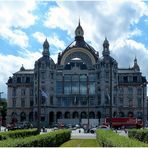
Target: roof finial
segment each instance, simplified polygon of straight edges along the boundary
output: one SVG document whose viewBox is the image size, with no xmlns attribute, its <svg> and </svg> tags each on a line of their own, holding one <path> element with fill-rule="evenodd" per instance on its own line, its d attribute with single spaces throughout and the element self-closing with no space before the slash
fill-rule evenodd
<svg viewBox="0 0 148 148">
<path fill-rule="evenodd" d="M 79 27 L 80 25 L 80 16 L 79 18 Z"/>
</svg>

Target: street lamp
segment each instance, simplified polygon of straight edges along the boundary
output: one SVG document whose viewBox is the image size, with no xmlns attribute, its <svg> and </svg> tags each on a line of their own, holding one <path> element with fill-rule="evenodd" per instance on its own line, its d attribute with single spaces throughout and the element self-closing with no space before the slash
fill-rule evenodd
<svg viewBox="0 0 148 148">
<path fill-rule="evenodd" d="M 87 97 L 88 109 L 88 114 L 87 112 L 88 116 L 87 114 L 88 122 L 87 121 L 88 124 L 88 130 L 89 128 L 89 102 L 90 104 L 89 97 L 89 79 L 87 75 Z"/>
<path fill-rule="evenodd" d="M 110 61 L 110 95 L 107 96 L 110 98 L 110 128 L 112 128 L 112 71 L 113 61 Z"/>
<path fill-rule="evenodd" d="M 2 106 L 0 106 L 0 130 L 1 132 L 1 127 L 2 121 L 1 112 Z M 5 92 L 0 92 L 0 102 L 1 100 L 1 95 Z"/>
<path fill-rule="evenodd" d="M 143 118 L 142 116 L 143 122 L 143 130 L 145 126 L 145 105 L 144 107 L 145 103 L 144 100 L 145 102 L 145 100 L 144 88 L 145 88 L 147 84 L 147 82 L 144 82 L 141 86 L 143 90 L 143 97 L 142 101 L 143 103 L 142 110 L 143 108 Z"/>
<path fill-rule="evenodd" d="M 38 114 L 37 127 L 39 133 L 41 131 L 40 122 L 41 111 L 40 102 L 40 63 L 38 60 L 37 69 L 37 97 L 38 105 L 37 103 L 38 110 L 37 108 L 38 112 Z"/>
</svg>

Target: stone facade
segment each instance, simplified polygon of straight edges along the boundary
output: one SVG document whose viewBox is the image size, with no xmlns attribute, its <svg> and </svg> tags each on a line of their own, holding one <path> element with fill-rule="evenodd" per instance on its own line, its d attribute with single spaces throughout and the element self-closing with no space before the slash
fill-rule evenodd
<svg viewBox="0 0 148 148">
<path fill-rule="evenodd" d="M 97 119 L 99 123 L 103 122 L 104 118 L 108 116 L 119 117 L 134 117 L 143 118 L 143 101 L 144 99 L 145 117 L 145 121 L 147 116 L 146 93 L 146 85 L 144 85 L 146 79 L 140 71 L 136 57 L 132 68 L 128 68 L 122 69 L 118 67 L 117 61 L 110 56 L 109 43 L 106 38 L 103 44 L 103 49 L 102 56 L 99 57 L 99 53 L 84 40 L 84 33 L 83 29 L 79 22 L 79 24 L 75 31 L 75 39 L 63 52 L 58 54 L 58 60 L 56 64 L 51 58 L 49 51 L 49 44 L 46 38 L 43 47 L 42 57 L 35 62 L 34 69 L 30 70 L 23 67 L 11 77 L 9 79 L 7 83 L 8 87 L 8 100 L 7 123 L 12 122 L 29 121 L 36 125 L 38 118 L 38 112 L 39 110 L 41 125 L 49 127 L 48 126 L 56 123 L 61 120 L 66 122 L 71 121 L 74 125 L 76 122 L 81 124 L 83 119 L 87 119 L 89 113 L 89 119 Z"/>
</svg>

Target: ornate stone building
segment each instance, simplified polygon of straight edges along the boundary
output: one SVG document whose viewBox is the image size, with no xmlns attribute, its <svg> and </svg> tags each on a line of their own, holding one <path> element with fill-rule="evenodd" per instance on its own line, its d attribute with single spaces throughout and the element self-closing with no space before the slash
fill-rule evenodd
<svg viewBox="0 0 148 148">
<path fill-rule="evenodd" d="M 75 39 L 63 52 L 59 53 L 57 63 L 55 63 L 50 56 L 49 48 L 49 44 L 46 38 L 43 47 L 42 57 L 35 62 L 34 69 L 26 69 L 22 66 L 18 72 L 14 73 L 12 77 L 10 77 L 7 83 L 8 89 L 8 100 L 7 123 L 12 122 L 29 121 L 36 125 L 38 118 L 38 110 L 40 115 L 40 119 L 42 126 L 49 126 L 60 121 L 65 122 L 71 121 L 71 123 L 82 123 L 82 119 L 96 119 L 100 122 L 102 122 L 106 116 L 121 117 L 134 117 L 143 118 L 143 102 L 145 109 L 145 120 L 147 115 L 146 108 L 146 86 L 142 85 L 147 81 L 140 71 L 136 57 L 132 68 L 119 68 L 116 60 L 110 56 L 109 43 L 107 39 L 104 39 L 102 55 L 100 57 L 98 52 L 84 40 L 84 32 L 79 21 L 79 24 L 75 31 Z"/>
</svg>

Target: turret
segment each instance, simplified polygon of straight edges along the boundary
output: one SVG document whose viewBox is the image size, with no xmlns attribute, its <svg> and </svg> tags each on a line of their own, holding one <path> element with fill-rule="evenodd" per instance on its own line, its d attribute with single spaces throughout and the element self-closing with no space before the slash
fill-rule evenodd
<svg viewBox="0 0 148 148">
<path fill-rule="evenodd" d="M 49 51 L 49 44 L 47 40 L 47 37 L 43 44 L 43 53 L 42 51 L 43 56 L 50 56 Z"/>
<path fill-rule="evenodd" d="M 109 47 L 109 43 L 106 37 L 103 43 L 103 53 L 102 51 L 103 56 L 109 56 L 110 54 Z"/>
</svg>

